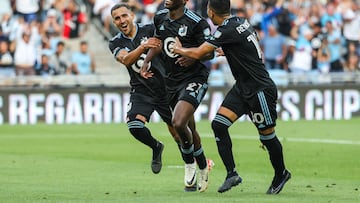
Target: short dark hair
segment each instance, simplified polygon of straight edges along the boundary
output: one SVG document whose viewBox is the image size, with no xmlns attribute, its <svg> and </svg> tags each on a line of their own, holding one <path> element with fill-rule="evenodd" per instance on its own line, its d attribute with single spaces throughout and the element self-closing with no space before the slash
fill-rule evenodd
<svg viewBox="0 0 360 203">
<path fill-rule="evenodd" d="M 65 46 L 65 43 L 63 41 L 59 41 L 57 44 L 57 46 Z"/>
<path fill-rule="evenodd" d="M 209 6 L 216 14 L 221 16 L 225 15 L 229 15 L 230 13 L 230 8 L 231 8 L 230 4 L 230 0 L 209 0 Z"/>
<path fill-rule="evenodd" d="M 131 10 L 131 7 L 127 4 L 122 3 L 119 3 L 115 4 L 111 9 L 111 13 L 110 11 L 111 15 L 113 11 L 119 8 L 124 7 L 128 9 L 129 10 Z"/>
</svg>

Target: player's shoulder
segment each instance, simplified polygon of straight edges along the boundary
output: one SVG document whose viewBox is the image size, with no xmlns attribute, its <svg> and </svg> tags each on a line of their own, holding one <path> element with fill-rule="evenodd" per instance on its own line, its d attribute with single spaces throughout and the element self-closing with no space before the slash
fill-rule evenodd
<svg viewBox="0 0 360 203">
<path fill-rule="evenodd" d="M 235 16 L 230 18 L 229 18 L 225 20 L 222 24 L 223 25 L 220 25 L 218 29 L 223 30 L 232 30 L 236 29 L 237 31 L 241 33 L 251 28 L 251 24 L 250 23 L 246 18 L 243 18 Z"/>
<path fill-rule="evenodd" d="M 169 9 L 164 8 L 166 9 L 161 9 L 158 11 L 156 13 L 154 17 L 155 18 L 159 19 L 160 18 L 164 18 L 168 15 L 169 11 Z"/>
<path fill-rule="evenodd" d="M 120 33 L 118 33 L 109 40 L 109 44 L 111 44 L 122 39 L 123 38 L 122 33 L 118 32 Z"/>
<path fill-rule="evenodd" d="M 232 16 L 232 17 L 225 19 L 221 25 L 219 26 L 223 26 L 222 27 L 236 24 L 240 24 L 243 20 L 243 18 L 240 18 L 236 16 Z"/>
<path fill-rule="evenodd" d="M 153 23 L 149 23 L 147 24 L 140 24 L 138 25 L 140 29 L 153 29 L 155 27 Z"/>
<path fill-rule="evenodd" d="M 205 19 L 195 12 L 189 9 L 185 8 L 185 9 L 184 13 L 186 17 L 197 23 L 198 23 L 203 20 L 205 21 Z"/>
</svg>

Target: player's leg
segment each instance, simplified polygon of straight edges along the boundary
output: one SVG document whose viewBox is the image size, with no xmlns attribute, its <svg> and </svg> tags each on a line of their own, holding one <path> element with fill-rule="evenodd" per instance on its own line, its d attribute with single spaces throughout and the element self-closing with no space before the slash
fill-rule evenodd
<svg viewBox="0 0 360 203">
<path fill-rule="evenodd" d="M 252 107 L 251 106 L 250 116 L 253 122 L 256 126 L 258 130 L 261 142 L 266 148 L 268 152 L 271 163 L 274 170 L 274 177 L 272 182 L 266 194 L 276 194 L 280 192 L 285 184 L 291 177 L 290 171 L 286 170 L 283 155 L 282 145 L 276 135 L 275 130 L 277 115 L 276 109 L 277 91 L 274 87 L 273 89 L 268 89 L 258 92 L 256 96 L 250 100 Z"/>
<path fill-rule="evenodd" d="M 207 163 L 207 162 L 204 151 L 201 144 L 201 139 L 197 130 L 196 129 L 196 125 L 195 120 L 193 115 L 188 124 L 193 136 L 194 150 L 194 157 L 198 165 L 200 170 L 200 174 L 198 186 L 199 192 L 203 192 L 207 189 L 209 180 L 209 169 Z"/>
<path fill-rule="evenodd" d="M 172 124 L 176 131 L 179 135 L 182 140 L 181 147 L 185 163 L 185 175 L 184 179 L 185 185 L 185 192 L 187 187 L 193 187 L 197 183 L 196 176 L 196 163 L 194 159 L 194 154 L 193 133 L 190 128 L 189 123 L 192 118 L 194 113 L 196 109 L 199 105 L 206 93 L 208 86 L 206 83 L 206 77 L 198 77 L 200 78 L 195 78 L 191 81 L 189 81 L 179 93 L 178 101 L 173 109 L 173 115 Z M 208 187 L 202 187 L 201 191 L 203 191 Z M 204 156 L 205 161 L 206 163 L 206 157 Z M 202 179 L 199 181 L 203 181 Z"/>
<path fill-rule="evenodd" d="M 194 147 L 193 143 L 192 132 L 188 126 L 188 122 L 195 110 L 193 106 L 189 103 L 185 101 L 179 101 L 175 107 L 173 115 L 172 123 L 175 130 L 181 139 L 181 148 L 183 159 L 185 163 L 185 175 L 184 179 L 185 187 L 194 188 L 197 182 L 196 175 L 196 163 L 193 155 L 194 151 Z"/>
<path fill-rule="evenodd" d="M 241 98 L 237 93 L 237 92 L 234 86 L 226 96 L 216 115 L 211 124 L 214 133 L 217 146 L 219 154 L 226 168 L 227 174 L 224 183 L 219 187 L 218 192 L 222 193 L 228 191 L 233 187 L 241 183 L 242 181 L 241 177 L 237 173 L 232 150 L 232 143 L 228 129 L 238 118 L 238 117 L 242 115 L 245 108 Z"/>
<path fill-rule="evenodd" d="M 162 167 L 162 154 L 164 146 L 162 143 L 153 137 L 149 129 L 144 124 L 149 120 L 150 116 L 153 111 L 152 107 L 150 104 L 143 102 L 147 100 L 141 98 L 139 99 L 136 95 L 131 96 L 129 104 L 128 103 L 127 122 L 128 128 L 133 137 L 142 143 L 151 148 L 153 152 L 152 155 L 151 168 L 154 174 L 159 173 Z"/>
</svg>

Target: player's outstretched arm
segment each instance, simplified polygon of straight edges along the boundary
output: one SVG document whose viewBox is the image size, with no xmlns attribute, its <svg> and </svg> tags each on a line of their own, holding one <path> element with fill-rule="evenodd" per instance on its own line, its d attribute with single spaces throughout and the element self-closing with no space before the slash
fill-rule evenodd
<svg viewBox="0 0 360 203">
<path fill-rule="evenodd" d="M 126 52 L 120 52 L 117 57 L 117 60 L 127 66 L 129 66 L 135 63 L 142 54 L 147 50 L 153 48 L 159 47 L 161 46 L 161 42 L 159 39 L 155 38 L 149 38 L 148 40 L 143 43 L 135 49 L 133 51 L 129 52 L 125 51 Z"/>
<path fill-rule="evenodd" d="M 184 48 L 178 38 L 176 38 L 176 42 L 173 47 L 173 52 L 180 55 L 190 57 L 199 60 L 203 59 L 206 56 L 213 53 L 215 49 L 215 47 L 206 42 L 205 42 L 198 47 L 188 48 Z"/>
</svg>

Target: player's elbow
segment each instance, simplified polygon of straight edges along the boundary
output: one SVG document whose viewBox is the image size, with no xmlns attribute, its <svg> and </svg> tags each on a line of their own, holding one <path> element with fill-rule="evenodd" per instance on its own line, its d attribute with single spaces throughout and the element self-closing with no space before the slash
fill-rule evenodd
<svg viewBox="0 0 360 203">
<path fill-rule="evenodd" d="M 189 57 L 193 58 L 197 60 L 201 60 L 203 57 L 203 55 L 196 52 L 193 53 L 189 55 L 191 56 Z"/>
</svg>

